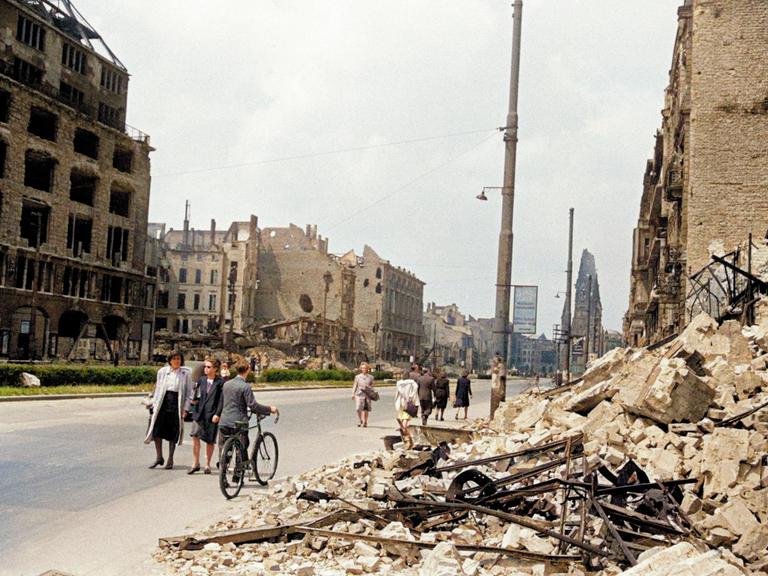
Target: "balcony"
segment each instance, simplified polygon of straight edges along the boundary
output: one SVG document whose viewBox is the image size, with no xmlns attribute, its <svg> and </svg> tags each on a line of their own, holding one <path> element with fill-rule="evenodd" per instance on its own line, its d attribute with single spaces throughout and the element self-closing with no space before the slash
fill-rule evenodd
<svg viewBox="0 0 768 576">
<path fill-rule="evenodd" d="M 683 185 L 683 172 L 682 168 L 672 168 L 667 171 L 667 175 L 665 189 L 665 199 L 671 202 L 682 201 Z"/>
</svg>

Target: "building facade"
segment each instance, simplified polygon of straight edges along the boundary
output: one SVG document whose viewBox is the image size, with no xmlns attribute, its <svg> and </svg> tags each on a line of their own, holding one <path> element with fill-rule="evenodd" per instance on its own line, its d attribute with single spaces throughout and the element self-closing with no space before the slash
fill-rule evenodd
<svg viewBox="0 0 768 576">
<path fill-rule="evenodd" d="M 678 25 L 660 129 L 656 136 L 653 158 L 647 162 L 637 225 L 634 231 L 629 305 L 624 322 L 624 338 L 633 346 L 648 345 L 678 332 L 687 323 L 686 296 L 691 287 L 690 277 L 710 263 L 712 252 L 728 252 L 746 244 L 750 234 L 762 239 L 768 227 L 768 109 L 768 7 L 763 3 L 746 0 L 719 2 L 688 0 L 678 9 Z"/>
<path fill-rule="evenodd" d="M 145 263 L 146 229 L 150 187 L 149 137 L 125 125 L 128 72 L 99 36 L 66 0 L 57 3 L 4 0 L 0 2 L 0 214 L 0 357 L 12 359 L 148 360 L 151 349 L 155 279 Z"/>
<path fill-rule="evenodd" d="M 571 327 L 571 373 L 580 374 L 584 372 L 586 365 L 592 358 L 599 357 L 603 354 L 602 306 L 600 297 L 599 280 L 594 256 L 585 248 L 582 253 L 575 288 Z M 564 306 L 561 321 L 563 325 L 567 325 L 567 311 Z M 561 354 L 567 354 L 565 347 L 561 347 Z"/>
<path fill-rule="evenodd" d="M 473 372 L 477 356 L 473 332 L 466 317 L 460 311 L 456 304 L 438 306 L 434 302 L 427 305 L 423 318 L 424 335 L 423 340 L 425 355 L 428 360 L 438 365 L 447 365 L 457 371 L 463 369 Z"/>
</svg>

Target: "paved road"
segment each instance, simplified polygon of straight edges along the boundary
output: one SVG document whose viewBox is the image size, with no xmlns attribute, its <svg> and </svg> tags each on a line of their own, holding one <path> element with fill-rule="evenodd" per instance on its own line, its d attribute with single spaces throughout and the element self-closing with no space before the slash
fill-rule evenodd
<svg viewBox="0 0 768 576">
<path fill-rule="evenodd" d="M 151 573 L 153 567 L 150 556 L 159 536 L 175 535 L 208 525 L 211 521 L 234 513 L 245 504 L 247 495 L 258 487 L 247 487 L 235 501 L 227 502 L 218 491 L 217 476 L 186 475 L 191 459 L 191 445 L 187 440 L 177 451 L 175 470 L 148 470 L 154 458 L 154 447 L 142 444 L 147 422 L 146 412 L 137 398 L 87 399 L 0 403 L 0 548 L 3 552 L 0 574 L 34 576 L 52 568 L 81 576 Z M 382 447 L 381 436 L 395 432 L 393 389 L 381 388 L 381 400 L 375 404 L 367 430 L 358 428 L 349 390 L 276 391 L 256 393 L 260 402 L 279 405 L 282 415 L 279 424 L 266 424 L 276 433 L 280 446 L 279 477 L 300 473 L 353 454 Z M 489 381 L 473 382 L 475 394 L 469 418 L 487 415 L 489 396 Z"/>
</svg>

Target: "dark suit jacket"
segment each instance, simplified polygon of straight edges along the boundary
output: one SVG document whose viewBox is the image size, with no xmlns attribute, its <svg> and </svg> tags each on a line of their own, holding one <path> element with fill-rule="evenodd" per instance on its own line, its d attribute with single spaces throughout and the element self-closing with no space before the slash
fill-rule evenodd
<svg viewBox="0 0 768 576">
<path fill-rule="evenodd" d="M 202 418 L 205 423 L 210 423 L 213 415 L 221 415 L 221 397 L 223 382 L 221 378 L 214 379 L 210 395 L 207 392 L 208 385 L 206 376 L 201 376 L 196 383 L 199 388 L 199 399 L 196 410 L 193 416 L 194 420 L 199 422 Z"/>
</svg>

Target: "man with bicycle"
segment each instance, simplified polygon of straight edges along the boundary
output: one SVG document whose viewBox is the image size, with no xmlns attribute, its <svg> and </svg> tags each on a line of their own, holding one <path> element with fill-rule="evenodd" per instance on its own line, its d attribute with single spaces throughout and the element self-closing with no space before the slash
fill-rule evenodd
<svg viewBox="0 0 768 576">
<path fill-rule="evenodd" d="M 222 394 L 222 405 L 221 415 L 218 420 L 219 428 L 219 448 L 222 446 L 227 437 L 237 433 L 237 421 L 248 421 L 248 408 L 253 414 L 266 416 L 273 414 L 279 417 L 279 411 L 277 407 L 263 405 L 257 402 L 250 386 L 245 380 L 250 370 L 250 364 L 242 358 L 234 366 L 237 376 L 223 383 Z M 249 441 L 247 432 L 243 435 L 243 441 L 247 449 Z M 215 415 L 213 422 L 217 422 Z"/>
</svg>

